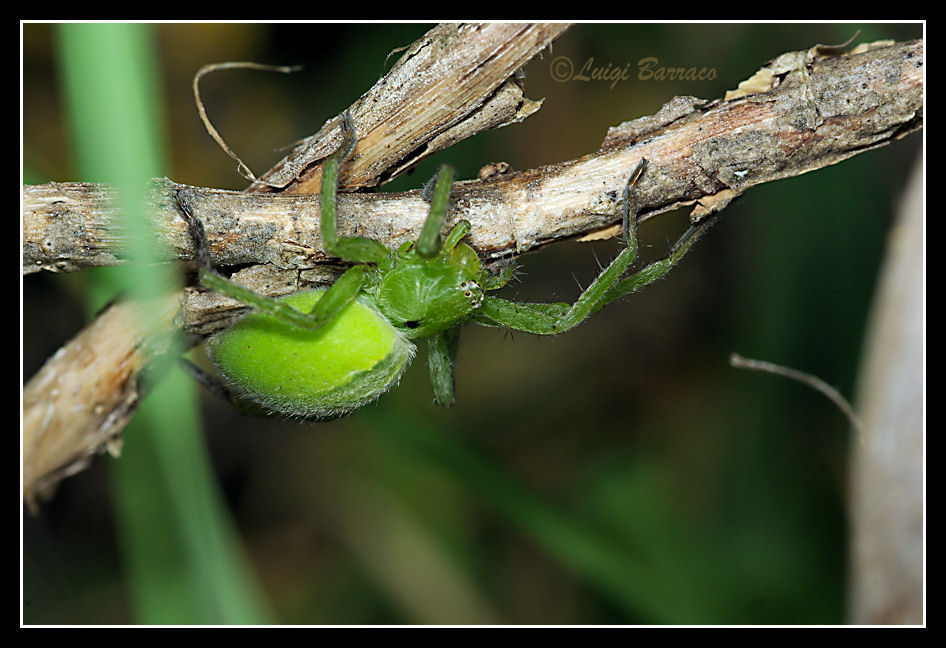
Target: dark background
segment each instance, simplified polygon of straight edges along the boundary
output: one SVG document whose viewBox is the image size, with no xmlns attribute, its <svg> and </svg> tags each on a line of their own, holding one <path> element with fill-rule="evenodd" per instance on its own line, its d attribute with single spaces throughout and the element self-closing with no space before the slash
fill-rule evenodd
<svg viewBox="0 0 946 648">
<path fill-rule="evenodd" d="M 815 173 L 752 189 L 733 205 L 669 278 L 609 307 L 566 336 L 543 338 L 469 326 L 462 331 L 457 371 L 458 405 L 449 409 L 434 408 L 422 353 L 396 389 L 347 419 L 325 424 L 243 417 L 209 395 L 201 394 L 209 456 L 244 549 L 277 622 L 306 624 L 449 623 L 585 624 L 640 623 L 815 624 L 844 622 L 848 421 L 823 396 L 790 381 L 728 367 L 730 351 L 812 372 L 853 397 L 872 294 L 897 199 L 922 150 L 920 133 Z M 502 160 L 520 170 L 596 151 L 608 127 L 656 111 L 676 94 L 718 98 L 782 52 L 845 42 L 860 28 L 859 41 L 921 38 L 920 25 L 838 24 L 579 25 L 526 67 L 525 95 L 546 100 L 541 110 L 524 122 L 462 142 L 383 188 L 390 191 L 421 187 L 441 162 L 455 165 L 458 179 L 474 178 L 481 165 Z M 396 59 L 387 54 L 416 40 L 431 26 L 407 24 L 165 24 L 156 26 L 169 178 L 186 184 L 241 189 L 246 184 L 197 118 L 189 84 L 203 63 L 238 60 L 304 65 L 304 71 L 288 76 L 246 71 L 219 73 L 203 81 L 204 102 L 221 135 L 258 175 L 282 157 L 281 148 L 311 133 L 368 89 Z M 137 622 L 114 511 L 113 460 L 102 456 L 87 471 L 66 480 L 39 516 L 23 519 L 23 622 L 30 624 L 108 624 Z M 93 180 L 76 176 L 57 77 L 55 26 L 23 25 L 23 160 L 26 182 Z M 23 278 L 23 381 L 84 325 L 83 277 L 39 274 Z M 572 301 L 619 248 L 616 241 L 564 243 L 521 258 L 521 281 L 503 290 L 507 298 Z M 555 82 L 548 67 L 557 56 L 631 69 L 632 80 L 617 82 Z M 657 218 L 641 228 L 644 258 L 660 258 L 687 224 L 683 212 Z M 650 55 L 669 67 L 715 68 L 715 81 L 638 81 L 636 61 Z"/>
</svg>

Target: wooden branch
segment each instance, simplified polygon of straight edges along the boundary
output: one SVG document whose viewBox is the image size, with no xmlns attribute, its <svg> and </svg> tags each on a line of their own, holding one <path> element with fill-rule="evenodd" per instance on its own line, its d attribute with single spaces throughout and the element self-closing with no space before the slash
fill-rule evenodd
<svg viewBox="0 0 946 648">
<path fill-rule="evenodd" d="M 135 301 L 115 303 L 109 306 L 85 329 L 52 357 L 29 382 L 23 393 L 23 468 L 24 498 L 35 511 L 35 495 L 52 487 L 60 480 L 85 468 L 94 455 L 106 450 L 117 456 L 121 446 L 121 434 L 134 412 L 141 396 L 140 375 L 169 339 L 169 323 L 179 310 L 179 296 L 171 295 L 148 305 L 146 311 Z"/>
<path fill-rule="evenodd" d="M 721 208 L 751 186 L 808 172 L 892 141 L 922 127 L 923 43 L 919 41 L 870 49 L 853 55 L 825 55 L 816 50 L 786 54 L 753 78 L 753 92 L 709 103 L 690 97 L 674 97 L 659 113 L 611 128 L 600 150 L 572 161 L 455 185 L 450 220 L 465 218 L 472 223 L 471 244 L 487 259 L 509 258 L 553 241 L 612 229 L 619 219 L 621 189 L 641 156 L 651 161 L 637 191 L 643 219 L 683 205 L 698 204 L 693 218 L 701 218 Z M 174 205 L 174 195 L 182 193 L 205 224 L 215 265 L 266 263 L 282 268 L 308 269 L 326 261 L 318 227 L 319 201 L 318 195 L 264 195 L 190 187 L 163 180 L 154 184 L 155 230 L 168 259 L 190 257 L 186 228 Z M 121 238 L 113 235 L 114 193 L 104 185 L 57 183 L 24 187 L 24 273 L 41 269 L 61 271 L 118 263 L 123 253 Z M 429 208 L 417 191 L 387 194 L 352 194 L 340 196 L 339 232 L 373 237 L 392 247 L 415 236 Z"/>
<path fill-rule="evenodd" d="M 553 241 L 580 236 L 601 237 L 620 232 L 620 195 L 629 173 L 643 156 L 651 162 L 637 192 L 643 219 L 683 205 L 696 205 L 692 219 L 706 218 L 751 186 L 811 171 L 897 139 L 922 127 L 924 46 L 921 40 L 898 44 L 887 42 L 859 47 L 848 53 L 821 47 L 781 55 L 726 97 L 709 103 L 690 97 L 676 97 L 655 115 L 625 123 L 610 130 L 600 150 L 569 162 L 457 184 L 451 201 L 450 222 L 464 217 L 472 222 L 471 243 L 487 260 L 507 259 Z M 294 290 L 327 261 L 318 232 L 319 196 L 231 192 L 178 185 L 165 180 L 155 184 L 156 230 L 169 258 L 189 258 L 189 242 L 173 199 L 180 192 L 205 224 L 215 265 L 266 262 L 278 270 L 264 272 L 258 289 L 271 294 Z M 110 189 L 98 185 L 58 184 L 24 188 L 24 272 L 37 268 L 58 271 L 117 261 L 122 255 L 120 241 L 109 237 L 112 213 Z M 369 236 L 392 246 L 415 236 L 429 208 L 416 192 L 340 196 L 340 234 Z M 225 325 L 237 304 L 194 305 L 202 300 L 188 298 L 180 322 L 186 330 L 206 333 Z M 348 177 L 360 187 L 385 176 L 368 158 L 387 149 L 370 142 L 378 128 L 371 128 Z M 317 187 L 315 166 L 289 174 L 310 188 Z M 399 153 L 387 159 L 395 172 L 416 158 Z M 329 126 L 320 155 L 333 150 Z M 438 112 L 428 114 L 443 128 Z"/>
<path fill-rule="evenodd" d="M 483 131 L 521 121 L 539 109 L 541 102 L 524 98 L 516 74 L 525 64 L 568 29 L 568 24 L 487 23 L 483 24 L 441 24 L 411 45 L 392 70 L 350 107 L 359 144 L 341 173 L 340 184 L 344 187 L 372 187 L 409 169 L 425 158 L 461 140 Z M 321 186 L 321 167 L 317 164 L 338 147 L 341 137 L 337 117 L 326 122 L 321 131 L 301 143 L 247 191 L 280 191 L 293 194 L 317 194 Z"/>
</svg>

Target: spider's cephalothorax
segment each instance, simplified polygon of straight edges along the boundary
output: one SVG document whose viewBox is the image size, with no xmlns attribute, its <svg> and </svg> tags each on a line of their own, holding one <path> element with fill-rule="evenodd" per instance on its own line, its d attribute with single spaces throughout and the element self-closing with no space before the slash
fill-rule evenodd
<svg viewBox="0 0 946 648">
<path fill-rule="evenodd" d="M 484 270 L 475 251 L 461 240 L 472 230 L 469 222 L 461 219 L 443 239 L 440 234 L 447 214 L 453 175 L 452 168 L 442 166 L 430 198 L 430 210 L 418 239 L 391 251 L 376 240 L 359 237 L 339 238 L 336 233 L 336 197 L 339 167 L 353 151 L 357 140 L 348 112 L 341 116 L 342 146 L 323 163 L 320 224 L 326 252 L 354 263 L 331 287 L 305 291 L 279 299 L 262 296 L 223 277 L 210 267 L 204 228 L 181 196 L 177 201 L 196 246 L 200 283 L 257 309 L 209 342 L 215 364 L 237 394 L 285 415 L 324 419 L 339 416 L 372 401 L 395 385 L 415 354 L 414 339 L 427 339 L 427 359 L 436 403 L 447 406 L 454 402 L 453 364 L 456 352 L 458 324 L 471 323 L 548 335 L 566 331 L 603 306 L 665 275 L 709 225 L 709 221 L 690 228 L 677 242 L 670 255 L 629 276 L 622 276 L 637 256 L 636 213 L 632 206 L 634 189 L 647 163 L 643 158 L 628 178 L 623 196 L 626 246 L 574 303 L 516 303 L 486 294 L 503 286 L 511 276 L 511 267 L 495 277 Z"/>
<path fill-rule="evenodd" d="M 454 229 L 440 252 L 430 259 L 421 256 L 413 243 L 404 244 L 391 259 L 391 267 L 380 267 L 381 278 L 375 296 L 380 311 L 395 327 L 403 329 L 407 336 L 413 338 L 425 338 L 449 329 L 483 303 L 484 291 L 480 284 L 486 279 L 480 265 L 479 258 L 473 249 L 458 240 L 470 229 L 465 221 Z"/>
</svg>

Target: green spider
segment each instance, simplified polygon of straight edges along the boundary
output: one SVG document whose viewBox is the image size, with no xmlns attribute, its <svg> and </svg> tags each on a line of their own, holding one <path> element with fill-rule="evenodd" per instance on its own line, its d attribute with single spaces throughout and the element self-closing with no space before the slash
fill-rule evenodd
<svg viewBox="0 0 946 648">
<path fill-rule="evenodd" d="M 511 266 L 495 276 L 483 268 L 475 251 L 462 241 L 472 226 L 463 219 L 443 238 L 441 234 L 453 181 L 453 169 L 443 165 L 434 179 L 429 211 L 418 240 L 390 250 L 378 241 L 362 237 L 338 238 L 336 231 L 336 198 L 339 169 L 354 149 L 357 140 L 349 113 L 341 116 L 342 144 L 323 164 L 320 222 L 326 252 L 354 264 L 329 287 L 309 290 L 277 299 L 256 293 L 225 278 L 210 267 L 204 228 L 180 197 L 178 203 L 194 241 L 201 284 L 256 309 L 209 342 L 210 356 L 235 394 L 286 416 L 320 419 L 336 418 L 371 402 L 396 384 L 416 353 L 413 340 L 426 339 L 428 367 L 436 404 L 446 406 L 455 403 L 453 368 L 460 324 L 471 323 L 544 335 L 564 333 L 607 304 L 664 276 L 708 226 L 708 222 L 690 228 L 675 244 L 669 256 L 627 277 L 622 277 L 637 255 L 636 213 L 632 194 L 647 164 L 643 158 L 631 174 L 623 192 L 625 247 L 574 303 L 517 303 L 486 294 L 503 287 L 513 275 Z"/>
</svg>

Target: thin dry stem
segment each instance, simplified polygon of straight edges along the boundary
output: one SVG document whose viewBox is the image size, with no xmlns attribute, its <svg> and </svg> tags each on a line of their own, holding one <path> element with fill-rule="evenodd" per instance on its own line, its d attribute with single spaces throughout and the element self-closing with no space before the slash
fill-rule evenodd
<svg viewBox="0 0 946 648">
<path fill-rule="evenodd" d="M 247 179 L 254 182 L 260 182 L 250 169 L 228 145 L 213 125 L 207 114 L 200 96 L 199 85 L 201 78 L 210 73 L 217 71 L 233 69 L 250 69 L 286 73 L 290 73 L 300 70 L 302 66 L 279 66 L 269 65 L 252 62 L 226 62 L 205 65 L 195 75 L 192 86 L 196 105 L 199 115 L 208 132 L 225 153 L 238 163 L 238 171 Z"/>
<path fill-rule="evenodd" d="M 785 377 L 805 385 L 821 393 L 831 400 L 847 418 L 853 427 L 857 430 L 859 439 L 863 438 L 863 426 L 854 409 L 838 390 L 820 378 L 812 374 L 766 361 L 747 358 L 733 352 L 730 356 L 730 365 L 736 368 L 762 372 Z"/>
</svg>

